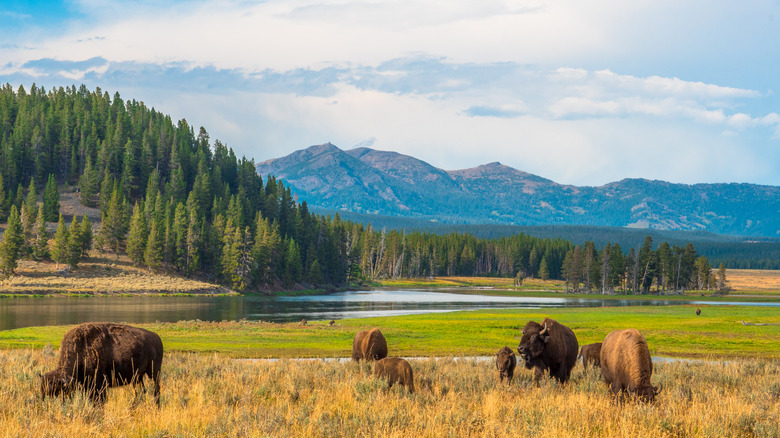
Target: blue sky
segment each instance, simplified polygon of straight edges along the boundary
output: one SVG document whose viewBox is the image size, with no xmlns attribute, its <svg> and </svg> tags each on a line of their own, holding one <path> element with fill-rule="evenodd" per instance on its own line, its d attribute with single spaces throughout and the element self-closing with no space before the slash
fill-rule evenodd
<svg viewBox="0 0 780 438">
<path fill-rule="evenodd" d="M 260 161 L 329 141 L 345 149 L 361 145 L 413 155 L 443 169 L 465 168 L 496 161 L 567 184 L 598 185 L 632 176 L 678 182 L 747 182 L 780 186 L 780 2 L 758 0 L 745 4 L 721 1 L 622 1 L 432 0 L 424 2 L 397 0 L 265 0 L 173 1 L 131 0 L 5 1 L 0 6 L 0 80 L 15 86 L 37 84 L 47 88 L 82 83 L 136 99 L 206 130 L 242 154 Z"/>
</svg>

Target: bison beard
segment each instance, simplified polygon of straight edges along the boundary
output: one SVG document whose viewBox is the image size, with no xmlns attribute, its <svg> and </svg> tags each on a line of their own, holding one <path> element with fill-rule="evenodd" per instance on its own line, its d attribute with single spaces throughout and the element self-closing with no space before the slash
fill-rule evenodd
<svg viewBox="0 0 780 438">
<path fill-rule="evenodd" d="M 414 381 L 411 367 L 407 361 L 401 358 L 395 357 L 380 359 L 376 364 L 374 369 L 374 373 L 376 377 L 388 380 L 388 387 L 392 387 L 396 383 L 405 386 L 409 393 L 414 393 Z"/>
<path fill-rule="evenodd" d="M 507 378 L 507 383 L 511 384 L 513 377 L 514 370 L 516 366 L 516 358 L 514 352 L 509 347 L 505 346 L 496 354 L 496 367 L 499 372 L 500 381 L 503 382 L 504 378 Z"/>
<path fill-rule="evenodd" d="M 353 349 L 352 358 L 354 361 L 365 360 L 379 360 L 387 357 L 388 352 L 387 343 L 384 337 L 377 327 L 370 330 L 358 332 L 355 337 L 353 343 Z"/>
<path fill-rule="evenodd" d="M 160 391 L 159 374 L 163 356 L 163 345 L 158 335 L 146 330 L 125 325 L 109 323 L 86 323 L 73 328 L 64 335 L 60 349 L 60 354 L 57 368 L 41 376 L 41 398 L 48 396 L 68 395 L 77 385 L 81 387 L 94 404 L 100 405 L 105 402 L 107 388 L 131 384 L 145 390 L 143 382 L 144 376 L 151 378 L 154 384 L 154 398 L 158 408 Z"/>
<path fill-rule="evenodd" d="M 529 321 L 524 327 L 523 334 L 518 349 L 521 358 L 524 362 L 526 369 L 535 369 L 535 379 L 538 385 L 541 378 L 545 371 L 549 371 L 549 375 L 563 384 L 568 381 L 572 369 L 576 363 L 578 352 L 578 343 L 575 335 L 571 329 L 549 318 L 545 318 L 541 325 L 533 321 Z"/>
<path fill-rule="evenodd" d="M 607 335 L 602 345 L 600 354 L 602 374 L 606 383 L 614 394 L 633 393 L 643 401 L 652 402 L 661 389 L 651 385 L 650 380 L 653 369 L 652 362 L 648 346 L 642 334 L 635 329 L 616 330 Z"/>
</svg>

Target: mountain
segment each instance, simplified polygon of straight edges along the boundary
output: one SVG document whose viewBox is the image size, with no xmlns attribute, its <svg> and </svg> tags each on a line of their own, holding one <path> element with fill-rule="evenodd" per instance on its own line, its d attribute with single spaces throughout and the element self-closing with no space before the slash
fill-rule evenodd
<svg viewBox="0 0 780 438">
<path fill-rule="evenodd" d="M 680 184 L 644 179 L 626 179 L 597 187 L 565 185 L 494 162 L 468 169 L 445 171 L 413 157 L 397 153 L 363 148 L 344 150 L 329 143 L 294 152 L 286 157 L 265 161 L 256 166 L 261 175 L 273 175 L 287 183 L 298 197 L 307 201 L 310 207 L 350 212 L 414 218 L 453 224 L 549 225 L 555 224 L 611 226 L 668 230 L 702 230 L 723 234 L 777 237 L 780 233 L 780 187 L 749 184 Z"/>
</svg>

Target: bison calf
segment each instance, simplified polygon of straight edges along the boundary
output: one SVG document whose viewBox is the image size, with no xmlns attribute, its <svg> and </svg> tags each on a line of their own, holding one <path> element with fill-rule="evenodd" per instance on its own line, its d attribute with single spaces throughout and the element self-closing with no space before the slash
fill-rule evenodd
<svg viewBox="0 0 780 438">
<path fill-rule="evenodd" d="M 368 331 L 361 331 L 356 334 L 353 343 L 353 349 L 352 358 L 354 361 L 365 360 L 379 360 L 387 357 L 388 349 L 386 340 L 378 328 L 374 328 Z"/>
<path fill-rule="evenodd" d="M 107 388 L 131 384 L 145 390 L 143 382 L 144 376 L 151 378 L 154 384 L 154 398 L 158 408 L 160 391 L 159 376 L 163 355 L 163 346 L 160 337 L 155 333 L 142 329 L 120 324 L 106 323 L 86 323 L 73 328 L 64 335 L 60 349 L 58 365 L 56 369 L 41 376 L 41 397 L 67 395 L 78 385 L 96 405 L 105 403 Z"/>
<path fill-rule="evenodd" d="M 516 357 L 513 351 L 509 347 L 505 346 L 496 354 L 496 366 L 499 373 L 500 382 L 503 382 L 504 378 L 507 378 L 507 383 L 511 384 L 513 377 L 514 370 L 516 366 Z"/>
<path fill-rule="evenodd" d="M 406 387 L 408 393 L 414 393 L 414 382 L 412 369 L 408 362 L 404 359 L 396 357 L 384 358 L 376 362 L 374 370 L 374 375 L 379 378 L 388 380 L 388 387 L 392 387 L 396 383 Z"/>
<path fill-rule="evenodd" d="M 580 351 L 580 356 L 582 359 L 583 368 L 587 371 L 587 364 L 592 363 L 594 367 L 600 367 L 600 354 L 602 346 L 602 343 L 594 343 L 592 344 L 588 344 L 583 346 Z"/>
<path fill-rule="evenodd" d="M 610 332 L 603 342 L 600 355 L 602 374 L 606 383 L 614 394 L 633 393 L 643 401 L 652 402 L 662 389 L 652 386 L 650 380 L 653 369 L 650 353 L 645 339 L 641 333 L 635 329 L 626 329 Z"/>
</svg>

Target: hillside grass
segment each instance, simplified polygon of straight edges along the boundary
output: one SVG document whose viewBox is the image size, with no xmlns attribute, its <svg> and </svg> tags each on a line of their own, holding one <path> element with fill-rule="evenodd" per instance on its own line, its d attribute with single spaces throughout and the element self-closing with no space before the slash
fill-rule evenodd
<svg viewBox="0 0 780 438">
<path fill-rule="evenodd" d="M 657 363 L 651 381 L 665 388 L 652 405 L 633 401 L 618 402 L 611 396 L 595 371 L 585 373 L 578 364 L 568 385 L 562 387 L 547 378 L 536 388 L 530 371 L 518 367 L 513 385 L 499 384 L 495 365 L 488 361 L 444 359 L 410 360 L 415 379 L 416 393 L 410 394 L 398 386 L 388 389 L 385 382 L 372 377 L 372 364 L 329 361 L 238 361 L 220 356 L 166 352 L 161 375 L 161 406 L 158 411 L 148 394 L 134 403 L 134 391 L 130 387 L 110 388 L 106 405 L 100 409 L 93 406 L 78 392 L 70 399 L 40 399 L 37 373 L 54 368 L 57 356 L 52 349 L 0 351 L 0 436 L 76 437 L 105 436 L 301 436 L 322 437 L 345 436 L 427 437 L 452 436 L 546 436 L 565 437 L 684 436 L 699 437 L 722 436 L 780 436 L 780 361 L 737 360 L 725 362 Z"/>
<path fill-rule="evenodd" d="M 576 334 L 580 345 L 601 341 L 610 331 L 630 327 L 637 328 L 646 336 L 652 355 L 691 358 L 711 357 L 780 359 L 780 312 L 777 308 L 744 306 L 701 306 L 702 316 L 695 316 L 695 306 L 680 305 L 676 306 L 647 306 L 587 308 L 515 309 L 488 310 L 340 320 L 332 327 L 325 321 L 310 322 L 305 326 L 298 323 L 277 323 L 246 321 L 217 322 L 187 321 L 172 323 L 138 324 L 160 334 L 167 351 L 217 353 L 236 358 L 257 358 L 350 357 L 353 336 L 357 331 L 378 326 L 387 338 L 391 355 L 410 356 L 472 356 L 493 355 L 502 346 L 516 347 L 525 323 L 530 320 L 541 321 L 548 316 L 570 327 Z M 72 326 L 46 326 L 0 331 L 0 348 L 42 348 L 49 344 L 57 349 L 63 335 Z M 742 325 L 746 323 L 768 325 Z"/>
</svg>

